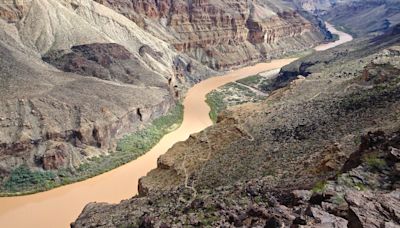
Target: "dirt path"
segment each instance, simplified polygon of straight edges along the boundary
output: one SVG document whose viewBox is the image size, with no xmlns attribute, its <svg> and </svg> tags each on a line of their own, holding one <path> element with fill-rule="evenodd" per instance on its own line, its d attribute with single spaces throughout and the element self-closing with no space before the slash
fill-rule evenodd
<svg viewBox="0 0 400 228">
<path fill-rule="evenodd" d="M 239 82 L 237 81 L 233 83 L 238 84 L 236 85 L 244 87 L 250 90 L 256 94 L 256 95 L 264 97 L 262 96 L 268 96 L 268 94 L 261 91 L 255 88 Z"/>
</svg>

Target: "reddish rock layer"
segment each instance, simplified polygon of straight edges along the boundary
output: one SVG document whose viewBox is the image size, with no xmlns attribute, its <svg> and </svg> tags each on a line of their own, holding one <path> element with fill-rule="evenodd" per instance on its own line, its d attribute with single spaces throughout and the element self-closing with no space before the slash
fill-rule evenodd
<svg viewBox="0 0 400 228">
<path fill-rule="evenodd" d="M 276 57 L 294 49 L 301 49 L 308 48 L 322 39 L 313 25 L 287 6 L 279 6 L 271 7 L 255 2 L 249 3 L 239 0 L 224 0 L 220 1 L 202 0 L 187 1 L 179 0 L 163 0 L 159 1 L 151 0 L 132 1 L 114 0 L 95 0 L 123 14 L 160 38 L 172 44 L 178 51 L 189 54 L 190 56 L 215 69 L 226 69 L 243 65 L 266 58 Z M 294 37 L 299 37 L 303 42 L 295 41 Z"/>
</svg>

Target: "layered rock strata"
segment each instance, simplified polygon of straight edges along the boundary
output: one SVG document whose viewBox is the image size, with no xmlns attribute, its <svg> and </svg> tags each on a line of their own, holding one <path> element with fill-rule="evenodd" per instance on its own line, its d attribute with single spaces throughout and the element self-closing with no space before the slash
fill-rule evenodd
<svg viewBox="0 0 400 228">
<path fill-rule="evenodd" d="M 134 21 L 153 34 L 171 44 L 180 52 L 185 53 L 214 69 L 228 69 L 258 61 L 284 55 L 292 52 L 306 49 L 323 40 L 318 28 L 298 14 L 287 3 L 267 1 L 240 1 L 236 0 L 212 1 L 205 0 L 199 1 L 154 1 L 150 0 L 142 1 L 125 1 L 117 0 L 109 1 L 97 0 L 103 4 L 114 9 Z"/>
</svg>

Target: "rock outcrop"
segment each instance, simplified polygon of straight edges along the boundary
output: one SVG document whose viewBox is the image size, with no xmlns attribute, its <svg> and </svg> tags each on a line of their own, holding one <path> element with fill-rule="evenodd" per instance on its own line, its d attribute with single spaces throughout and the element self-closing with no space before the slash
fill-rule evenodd
<svg viewBox="0 0 400 228">
<path fill-rule="evenodd" d="M 165 78 L 145 67 L 138 57 L 136 57 L 121 45 L 110 43 L 97 43 L 93 44 L 74 46 L 71 48 L 71 52 L 61 51 L 50 53 L 43 57 L 43 60 L 53 65 L 59 69 L 66 72 L 72 72 L 77 74 L 99 78 L 104 80 L 120 82 L 126 84 L 154 86 L 157 87 L 166 87 Z"/>
</svg>

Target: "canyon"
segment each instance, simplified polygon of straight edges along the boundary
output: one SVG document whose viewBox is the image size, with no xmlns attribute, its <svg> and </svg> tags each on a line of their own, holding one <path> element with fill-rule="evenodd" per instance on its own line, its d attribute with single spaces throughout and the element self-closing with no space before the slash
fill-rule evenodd
<svg viewBox="0 0 400 228">
<path fill-rule="evenodd" d="M 323 42 L 327 38 L 322 31 L 326 31 L 325 27 L 308 20 L 296 12 L 293 4 L 288 2 L 262 1 L 152 1 L 28 0 L 0 2 L 0 30 L 2 57 L 0 115 L 0 190 L 2 195 L 34 193 L 94 176 L 129 161 L 129 156 L 136 157 L 141 154 L 130 155 L 102 168 L 95 162 L 101 158 L 112 159 L 119 156 L 117 151 L 120 140 L 133 133 L 148 128 L 152 122 L 171 112 L 185 95 L 188 89 L 196 83 L 224 71 L 300 52 Z"/>
<path fill-rule="evenodd" d="M 78 227 L 174 227 L 191 226 L 214 227 L 300 227 L 395 227 L 399 225 L 399 143 L 400 5 L 398 0 L 245 0 L 12 0 L 0 2 L 0 197 L 0 226 L 9 227 Z M 263 96 L 251 102 L 222 109 L 210 108 L 205 101 L 207 94 L 223 85 L 239 86 Z M 241 90 L 229 90 L 225 95 L 236 99 Z"/>
<path fill-rule="evenodd" d="M 210 110 L 209 106 L 204 101 L 207 94 L 214 89 L 229 82 L 250 76 L 261 72 L 280 68 L 296 59 L 282 59 L 266 63 L 262 63 L 230 72 L 223 76 L 214 77 L 201 82 L 190 89 L 183 103 L 185 108 L 183 121 L 180 128 L 168 134 L 153 148 L 143 156 L 128 164 L 109 172 L 82 182 L 77 183 L 62 187 L 46 192 L 25 196 L 0 198 L 0 222 L 1 226 L 25 227 L 29 226 L 48 227 L 66 227 L 71 221 L 77 217 L 79 213 L 87 203 L 96 201 L 101 202 L 118 203 L 121 199 L 126 199 L 138 193 L 139 185 L 139 179 L 144 176 L 151 170 L 157 167 L 157 158 L 164 153 L 177 142 L 186 140 L 190 135 L 198 132 L 212 125 L 211 121 L 208 114 Z M 315 49 L 324 49 L 329 48 L 325 45 L 321 45 Z M 24 219 L 20 219 L 20 215 L 26 215 L 30 213 L 30 216 L 24 216 Z M 330 25 L 330 29 L 334 29 Z"/>
<path fill-rule="evenodd" d="M 183 103 L 185 108 L 183 121 L 181 126 L 176 130 L 168 134 L 154 147 L 144 155 L 128 164 L 96 177 L 77 183 L 65 186 L 45 192 L 24 196 L 0 198 L 0 225 L 6 227 L 26 227 L 30 226 L 41 227 L 67 227 L 79 214 L 85 205 L 93 201 L 102 202 L 117 203 L 138 193 L 138 187 L 139 179 L 144 176 L 151 170 L 157 167 L 157 158 L 164 153 L 177 142 L 186 140 L 190 135 L 200 131 L 213 124 L 208 115 L 210 109 L 208 105 L 204 102 L 206 94 L 221 85 L 267 70 L 279 68 L 295 60 L 293 59 L 280 59 L 267 63 L 263 63 L 233 71 L 223 76 L 214 77 L 203 81 L 190 89 Z"/>
</svg>

